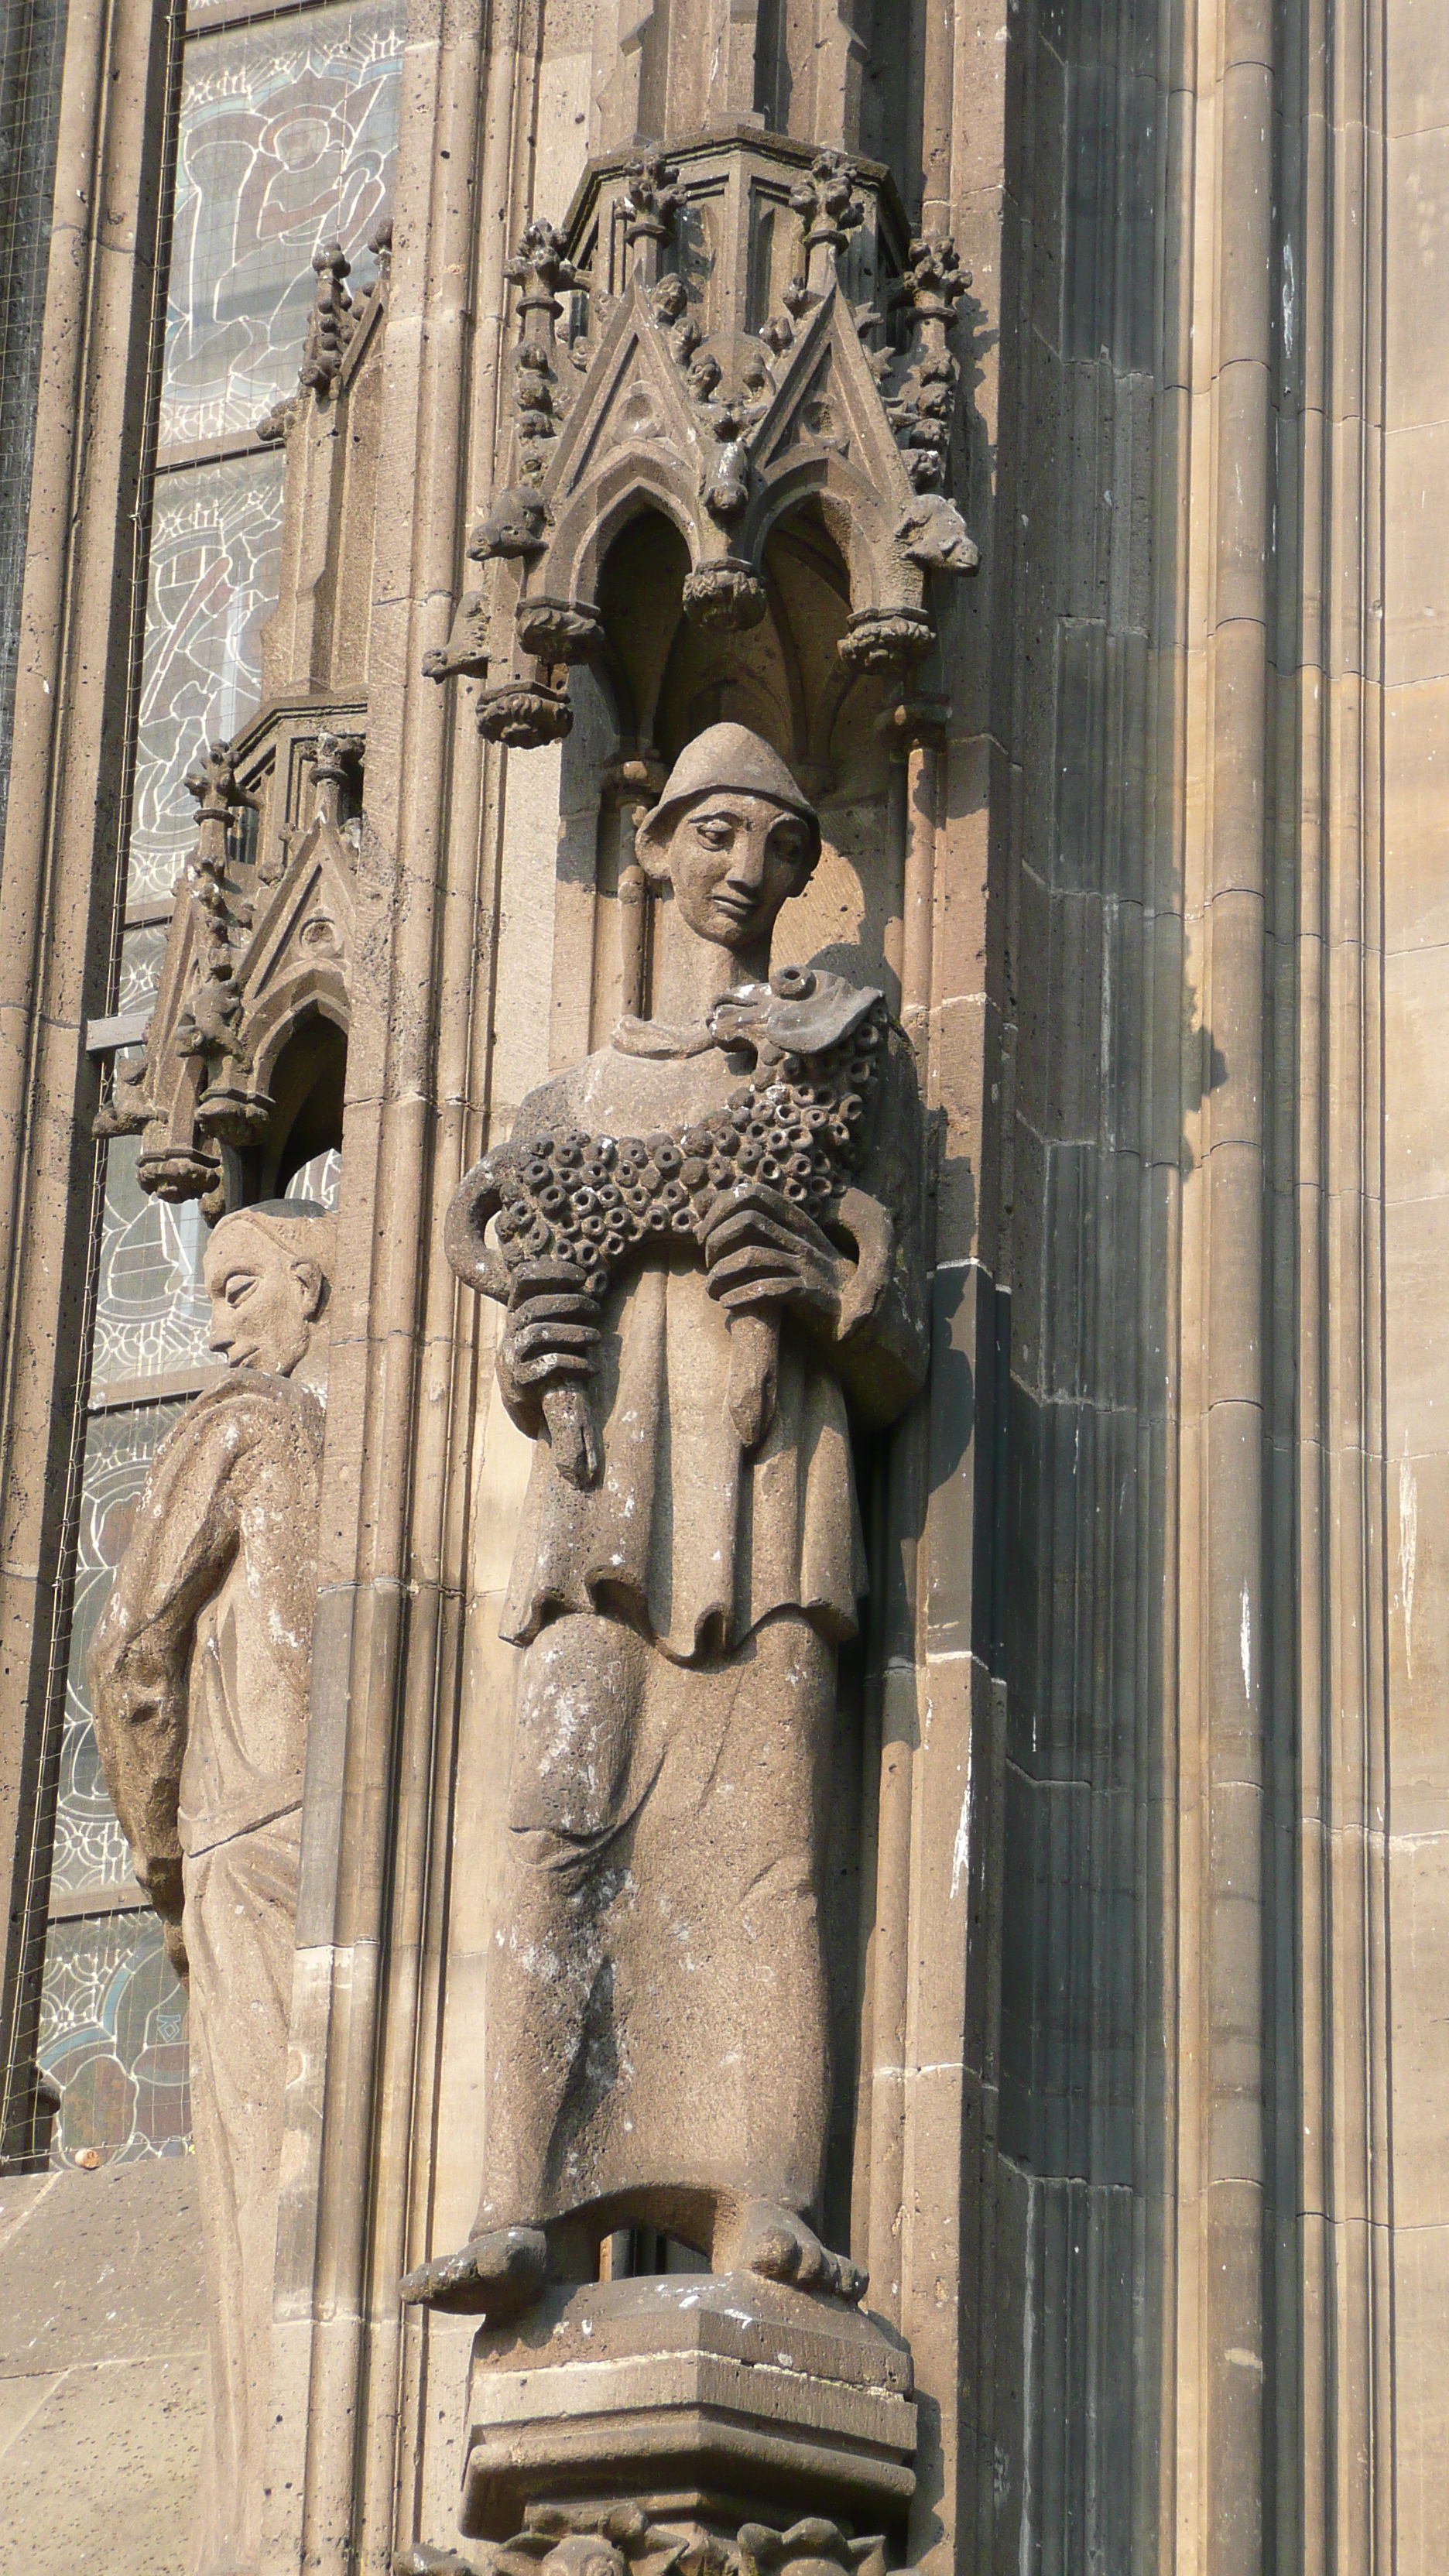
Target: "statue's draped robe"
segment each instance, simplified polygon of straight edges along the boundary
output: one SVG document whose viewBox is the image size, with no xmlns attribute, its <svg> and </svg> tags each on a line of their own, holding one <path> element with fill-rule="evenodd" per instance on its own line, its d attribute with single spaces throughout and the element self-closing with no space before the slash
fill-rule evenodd
<svg viewBox="0 0 1449 2576">
<path fill-rule="evenodd" d="M 809 2209 L 817 2202 L 829 2089 L 828 2015 L 818 1912 L 839 1641 L 854 1635 L 866 1572 L 844 1384 L 855 1363 L 889 1351 L 894 1411 L 924 1371 L 914 1190 L 919 1167 L 914 1077 L 897 1036 L 883 1056 L 856 1184 L 889 1207 L 898 1250 L 883 1303 L 853 1353 L 834 1351 L 785 1314 L 774 1418 L 756 1454 L 744 1456 L 729 1416 L 730 1326 L 693 1241 L 662 1237 L 624 1267 L 608 1292 L 591 1402 L 602 1430 L 603 1474 L 591 1491 L 567 1484 L 539 1435 L 500 1632 L 524 1647 L 510 1779 L 507 1844 L 495 1932 L 482 2227 L 560 2217 L 589 2204 L 628 2202 L 646 2222 L 707 2232 L 711 2207 L 762 2197 Z M 724 1106 L 743 1073 L 699 1033 L 625 1022 L 612 1043 L 523 1103 L 515 1140 L 567 1129 L 619 1137 L 679 1130 Z M 523 1427 L 540 1433 L 536 1403 L 512 1389 L 501 1380 Z"/>
<path fill-rule="evenodd" d="M 191 2096 L 208 2295 L 208 2416 L 191 2562 L 197 2576 L 257 2564 L 267 2405 L 278 2173 L 291 1989 L 323 1418 L 316 1394 L 292 1382 L 241 1369 L 197 1400 L 159 1448 L 91 1653 L 92 1700 L 106 1778 L 140 1875 L 166 1917 L 180 1923 L 189 1965 Z"/>
</svg>

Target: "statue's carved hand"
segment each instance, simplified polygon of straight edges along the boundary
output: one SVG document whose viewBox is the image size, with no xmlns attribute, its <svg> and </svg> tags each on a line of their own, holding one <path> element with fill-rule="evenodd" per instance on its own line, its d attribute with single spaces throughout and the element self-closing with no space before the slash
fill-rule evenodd
<svg viewBox="0 0 1449 2576">
<path fill-rule="evenodd" d="M 750 1180 L 724 1192 L 716 1204 L 704 1240 L 709 1292 L 730 1311 L 768 1314 L 785 1305 L 814 1327 L 833 1334 L 838 1324 L 842 1299 L 856 1266 L 836 1250 L 816 1222 L 769 1184 Z"/>
<path fill-rule="evenodd" d="M 514 1388 L 521 1394 L 541 1395 L 549 1386 L 581 1381 L 593 1376 L 600 1333 L 598 1303 L 582 1290 L 550 1287 L 529 1292 L 510 1311 L 502 1350 L 502 1364 Z"/>
</svg>

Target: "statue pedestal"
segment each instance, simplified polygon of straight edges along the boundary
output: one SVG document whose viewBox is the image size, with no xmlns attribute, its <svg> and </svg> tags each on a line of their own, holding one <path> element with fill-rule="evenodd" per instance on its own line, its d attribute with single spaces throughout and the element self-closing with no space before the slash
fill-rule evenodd
<svg viewBox="0 0 1449 2576">
<path fill-rule="evenodd" d="M 846 2305 L 741 2273 L 686 2274 L 557 2288 L 516 2325 L 481 2329 L 473 2347 L 460 2526 L 466 2536 L 498 2540 L 520 2531 L 530 2507 L 605 2508 L 637 2502 L 647 2514 L 721 2528 L 755 2520 L 779 2526 L 807 2514 L 841 2516 L 858 2529 L 879 2531 L 902 2522 L 912 2491 L 916 2422 L 909 2351 L 877 2322 Z"/>
</svg>

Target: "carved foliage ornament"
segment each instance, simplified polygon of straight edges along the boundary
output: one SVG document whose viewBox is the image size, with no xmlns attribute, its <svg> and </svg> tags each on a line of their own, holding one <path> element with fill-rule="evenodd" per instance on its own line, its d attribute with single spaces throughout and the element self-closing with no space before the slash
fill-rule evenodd
<svg viewBox="0 0 1449 2576">
<path fill-rule="evenodd" d="M 887 2557 L 883 2536 L 854 2536 L 847 2526 L 821 2516 L 804 2517 L 782 2530 L 760 2522 L 742 2521 L 729 2539 L 700 2520 L 656 2521 L 637 2503 L 572 2507 L 541 2504 L 527 2508 L 523 2530 L 476 2561 L 459 2552 L 415 2545 L 394 2552 L 393 2576 L 477 2576 L 481 2566 L 488 2576 L 885 2576 Z"/>
<path fill-rule="evenodd" d="M 448 642 L 425 657 L 429 676 L 479 679 L 478 722 L 484 736 L 519 748 L 557 740 L 570 728 L 567 666 L 607 651 L 596 587 L 608 545 L 637 508 L 654 507 L 675 523 L 690 550 L 682 606 L 693 624 L 744 633 L 768 614 L 763 554 L 772 527 L 805 499 L 817 499 L 849 565 L 852 613 L 839 650 L 850 667 L 902 680 L 935 640 L 929 580 L 974 571 L 978 555 L 949 486 L 961 366 L 947 343 L 971 280 L 949 237 L 928 234 L 902 245 L 895 279 L 882 252 L 886 174 L 833 153 L 816 153 L 802 170 L 799 148 L 750 132 L 591 169 L 567 229 L 532 222 L 507 272 L 520 291 L 512 372 L 513 413 L 494 499 L 469 540 L 485 582 L 459 601 Z M 797 225 L 794 270 L 770 292 L 771 311 L 751 330 L 731 282 L 760 260 L 690 257 L 694 203 L 709 201 L 711 223 L 749 235 L 771 190 L 772 226 Z M 601 248 L 610 205 L 625 243 L 626 274 L 616 299 L 604 291 Z M 845 275 L 855 242 L 874 244 L 873 294 L 853 307 Z"/>
</svg>

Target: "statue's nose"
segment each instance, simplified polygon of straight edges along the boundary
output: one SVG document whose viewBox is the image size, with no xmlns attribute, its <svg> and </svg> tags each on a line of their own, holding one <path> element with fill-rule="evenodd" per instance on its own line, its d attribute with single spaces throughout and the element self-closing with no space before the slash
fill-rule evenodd
<svg viewBox="0 0 1449 2576">
<path fill-rule="evenodd" d="M 765 860 L 765 848 L 763 835 L 758 840 L 752 835 L 736 843 L 731 855 L 730 882 L 741 890 L 757 893 L 762 883 Z"/>
</svg>

